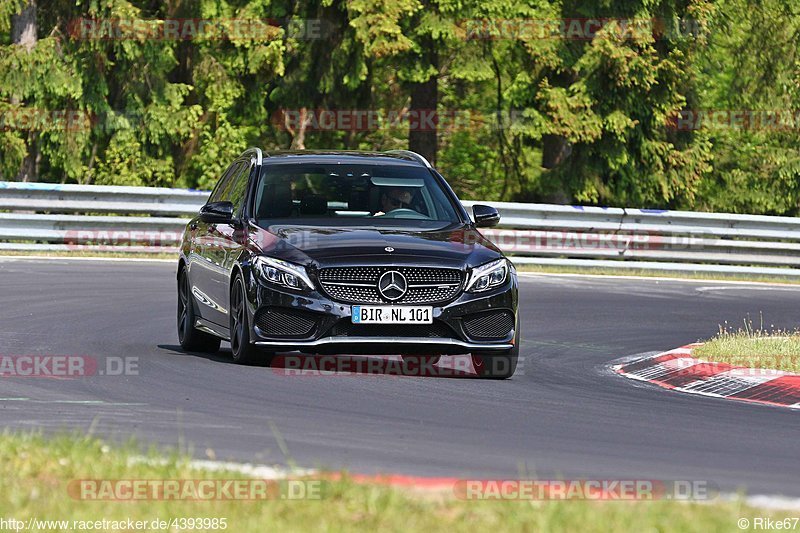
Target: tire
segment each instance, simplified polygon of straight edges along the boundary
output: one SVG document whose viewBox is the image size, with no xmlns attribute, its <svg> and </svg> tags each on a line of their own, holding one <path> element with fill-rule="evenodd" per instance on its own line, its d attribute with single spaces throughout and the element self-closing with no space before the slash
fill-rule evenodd
<svg viewBox="0 0 800 533">
<path fill-rule="evenodd" d="M 241 275 L 237 274 L 232 285 L 229 310 L 230 322 L 230 342 L 233 361 L 240 364 L 249 365 L 266 362 L 271 362 L 271 354 L 262 351 L 251 342 L 250 331 L 246 306 L 246 295 L 243 281 Z"/>
<path fill-rule="evenodd" d="M 178 338 L 182 349 L 186 351 L 214 353 L 219 350 L 221 339 L 213 335 L 197 330 L 194 325 L 196 320 L 196 317 L 191 299 L 186 268 L 182 267 L 181 271 L 178 278 L 178 297 L 177 318 Z"/>
<path fill-rule="evenodd" d="M 513 348 L 502 352 L 490 352 L 486 353 L 476 352 L 472 354 L 472 361 L 478 377 L 485 379 L 493 379 L 500 380 L 510 378 L 515 373 L 519 355 L 519 346 L 521 337 L 519 327 L 519 320 L 517 317 L 516 329 Z"/>
</svg>

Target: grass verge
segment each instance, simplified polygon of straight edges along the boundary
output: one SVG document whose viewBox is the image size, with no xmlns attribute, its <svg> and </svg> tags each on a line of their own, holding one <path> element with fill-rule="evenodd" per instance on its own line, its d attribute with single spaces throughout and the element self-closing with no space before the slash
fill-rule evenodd
<svg viewBox="0 0 800 533">
<path fill-rule="evenodd" d="M 513 501 L 466 501 L 451 497 L 431 497 L 378 485 L 358 484 L 344 478 L 328 482 L 319 500 L 294 500 L 279 498 L 266 501 L 87 501 L 71 496 L 68 490 L 71 480 L 238 479 L 246 477 L 236 472 L 197 470 L 181 456 L 164 457 L 153 451 L 146 454 L 150 461 L 141 461 L 141 450 L 134 445 L 111 447 L 96 439 L 80 436 L 59 436 L 46 439 L 38 434 L 18 434 L 6 432 L 0 436 L 0 516 L 22 520 L 114 521 L 189 518 L 199 519 L 224 518 L 228 531 L 461 531 L 491 530 L 514 531 L 736 531 L 739 518 L 769 517 L 780 519 L 792 516 L 791 512 L 757 510 L 739 502 L 721 501 L 702 503 L 684 503 L 673 501 L 637 502 L 609 502 L 569 501 L 547 502 Z M 40 526 L 41 531 L 60 529 Z M 210 532 L 213 527 L 199 528 Z"/>
<path fill-rule="evenodd" d="M 762 328 L 754 329 L 746 322 L 743 328 L 733 331 L 722 327 L 717 335 L 692 351 L 693 356 L 715 362 L 724 363 L 750 368 L 761 368 L 800 373 L 800 331 L 769 331 Z"/>
</svg>

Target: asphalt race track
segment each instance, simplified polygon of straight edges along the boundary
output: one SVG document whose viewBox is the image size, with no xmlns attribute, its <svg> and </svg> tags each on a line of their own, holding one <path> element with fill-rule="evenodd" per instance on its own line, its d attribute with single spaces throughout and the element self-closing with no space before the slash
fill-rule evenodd
<svg viewBox="0 0 800 533">
<path fill-rule="evenodd" d="M 78 379 L 8 377 L 0 379 L 0 423 L 3 427 L 88 430 L 117 439 L 133 435 L 143 441 L 184 449 L 206 459 L 211 449 L 217 459 L 276 464 L 292 460 L 304 467 L 346 468 L 354 472 L 490 478 L 527 476 L 605 479 L 709 480 L 724 490 L 746 489 L 749 494 L 800 495 L 800 412 L 674 393 L 611 375 L 605 369 L 608 362 L 624 356 L 673 348 L 715 333 L 720 323 L 739 324 L 749 313 L 757 325 L 762 312 L 765 325 L 792 328 L 798 324 L 800 287 L 557 276 L 527 276 L 521 279 L 523 373 L 508 381 L 488 382 L 472 378 L 410 377 L 343 374 L 288 377 L 268 367 L 244 367 L 229 362 L 226 343 L 220 355 L 183 354 L 176 345 L 174 264 L 54 260 L 2 260 L 0 264 L 0 355 L 83 355 L 99 358 L 138 357 L 138 375 L 85 377 Z"/>
</svg>

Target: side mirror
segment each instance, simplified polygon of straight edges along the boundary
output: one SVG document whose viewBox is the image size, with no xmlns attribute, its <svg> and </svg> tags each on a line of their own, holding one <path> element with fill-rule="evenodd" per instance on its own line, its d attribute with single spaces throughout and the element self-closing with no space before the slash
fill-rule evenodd
<svg viewBox="0 0 800 533">
<path fill-rule="evenodd" d="M 215 202 L 204 205 L 200 210 L 199 216 L 201 221 L 208 223 L 216 223 L 221 224 L 230 223 L 233 218 L 234 207 L 232 203 L 224 201 L 225 202 Z"/>
<path fill-rule="evenodd" d="M 496 208 L 485 205 L 477 204 L 473 206 L 473 213 L 476 227 L 492 227 L 497 225 L 500 221 L 500 215 Z"/>
</svg>

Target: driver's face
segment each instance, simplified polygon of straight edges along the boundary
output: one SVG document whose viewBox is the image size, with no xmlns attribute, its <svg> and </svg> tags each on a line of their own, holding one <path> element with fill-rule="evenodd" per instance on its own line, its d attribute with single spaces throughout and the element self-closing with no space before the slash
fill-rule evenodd
<svg viewBox="0 0 800 533">
<path fill-rule="evenodd" d="M 412 197 L 411 193 L 407 191 L 394 189 L 396 190 L 390 190 L 384 193 L 382 197 L 382 204 L 383 210 L 387 212 L 393 210 L 403 208 L 409 208 L 411 203 Z"/>
</svg>

